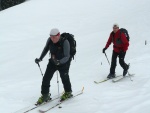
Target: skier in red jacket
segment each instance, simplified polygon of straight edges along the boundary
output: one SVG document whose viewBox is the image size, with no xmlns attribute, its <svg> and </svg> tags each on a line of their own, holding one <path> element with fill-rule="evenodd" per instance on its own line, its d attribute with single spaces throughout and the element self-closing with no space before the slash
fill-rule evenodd
<svg viewBox="0 0 150 113">
<path fill-rule="evenodd" d="M 113 26 L 113 30 L 110 35 L 106 45 L 104 49 L 103 48 L 103 53 L 105 53 L 105 50 L 109 47 L 112 42 L 113 44 L 113 51 L 111 64 L 110 71 L 109 75 L 106 77 L 110 79 L 115 77 L 115 71 L 117 59 L 118 56 L 119 58 L 119 62 L 121 66 L 124 70 L 123 71 L 123 75 L 124 77 L 127 73 L 129 68 L 129 65 L 126 64 L 124 60 L 126 53 L 127 49 L 128 51 L 129 42 L 126 37 L 124 33 L 120 31 L 119 26 L 118 24 L 114 24 Z"/>
</svg>

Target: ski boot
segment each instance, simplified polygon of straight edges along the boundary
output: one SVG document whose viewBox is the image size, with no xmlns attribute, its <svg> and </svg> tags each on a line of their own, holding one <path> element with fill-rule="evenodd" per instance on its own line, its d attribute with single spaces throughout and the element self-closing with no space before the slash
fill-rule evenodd
<svg viewBox="0 0 150 113">
<path fill-rule="evenodd" d="M 50 95 L 51 94 L 43 94 L 43 96 L 42 94 L 40 98 L 39 96 L 39 98 L 35 105 L 39 105 L 45 102 L 47 102 L 51 100 Z"/>
<path fill-rule="evenodd" d="M 115 78 L 115 74 L 110 73 L 107 77 L 108 79 L 112 79 Z"/>
<path fill-rule="evenodd" d="M 61 97 L 60 101 L 63 101 L 67 99 L 72 97 L 72 95 L 73 97 L 72 92 L 65 92 Z"/>
<path fill-rule="evenodd" d="M 123 72 L 123 77 L 125 77 L 128 71 L 129 67 L 129 65 L 127 65 L 125 70 Z"/>
</svg>

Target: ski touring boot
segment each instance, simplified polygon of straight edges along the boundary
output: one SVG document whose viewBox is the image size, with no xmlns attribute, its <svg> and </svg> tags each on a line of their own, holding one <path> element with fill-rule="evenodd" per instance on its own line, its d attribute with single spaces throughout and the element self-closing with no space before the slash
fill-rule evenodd
<svg viewBox="0 0 150 113">
<path fill-rule="evenodd" d="M 108 79 L 112 79 L 115 78 L 115 74 L 110 73 L 107 77 Z"/>
<path fill-rule="evenodd" d="M 72 97 L 72 95 L 73 97 L 72 92 L 66 92 L 61 96 L 60 101 L 63 101 L 67 99 Z"/>
<path fill-rule="evenodd" d="M 43 94 L 43 96 L 42 94 L 40 98 L 39 96 L 39 98 L 35 105 L 39 105 L 45 102 L 47 102 L 51 100 L 50 95 L 52 94 Z"/>
<path fill-rule="evenodd" d="M 123 77 L 125 77 L 128 72 L 129 66 L 131 65 L 127 64 L 129 65 L 126 65 L 126 69 L 123 70 Z"/>
</svg>

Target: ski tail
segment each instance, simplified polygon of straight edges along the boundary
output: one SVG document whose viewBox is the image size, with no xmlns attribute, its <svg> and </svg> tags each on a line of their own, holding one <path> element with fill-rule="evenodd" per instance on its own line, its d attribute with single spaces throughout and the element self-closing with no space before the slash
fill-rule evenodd
<svg viewBox="0 0 150 113">
<path fill-rule="evenodd" d="M 59 96 L 57 95 L 53 97 L 51 97 L 53 98 L 49 101 L 39 105 L 38 106 L 34 104 L 35 105 L 31 105 L 27 107 L 21 109 L 13 113 L 27 113 L 39 107 L 40 106 L 46 105 L 45 104 L 53 101 L 59 99 Z"/>
<path fill-rule="evenodd" d="M 124 77 L 123 75 L 117 78 L 112 79 L 112 82 L 115 82 L 113 83 L 118 82 L 121 80 L 125 78 L 134 76 L 136 74 L 127 74 L 129 75 Z"/>
</svg>

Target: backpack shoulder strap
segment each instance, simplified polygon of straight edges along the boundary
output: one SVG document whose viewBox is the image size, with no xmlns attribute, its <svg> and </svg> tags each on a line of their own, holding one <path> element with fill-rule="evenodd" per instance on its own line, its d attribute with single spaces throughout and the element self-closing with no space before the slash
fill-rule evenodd
<svg viewBox="0 0 150 113">
<path fill-rule="evenodd" d="M 66 33 L 62 33 L 61 36 L 60 41 L 60 45 L 63 46 L 64 41 L 68 39 L 67 38 Z"/>
<path fill-rule="evenodd" d="M 121 30 L 125 30 L 122 28 L 120 30 L 119 36 L 122 41 L 121 33 L 122 35 L 122 33 L 126 34 Z"/>
</svg>

